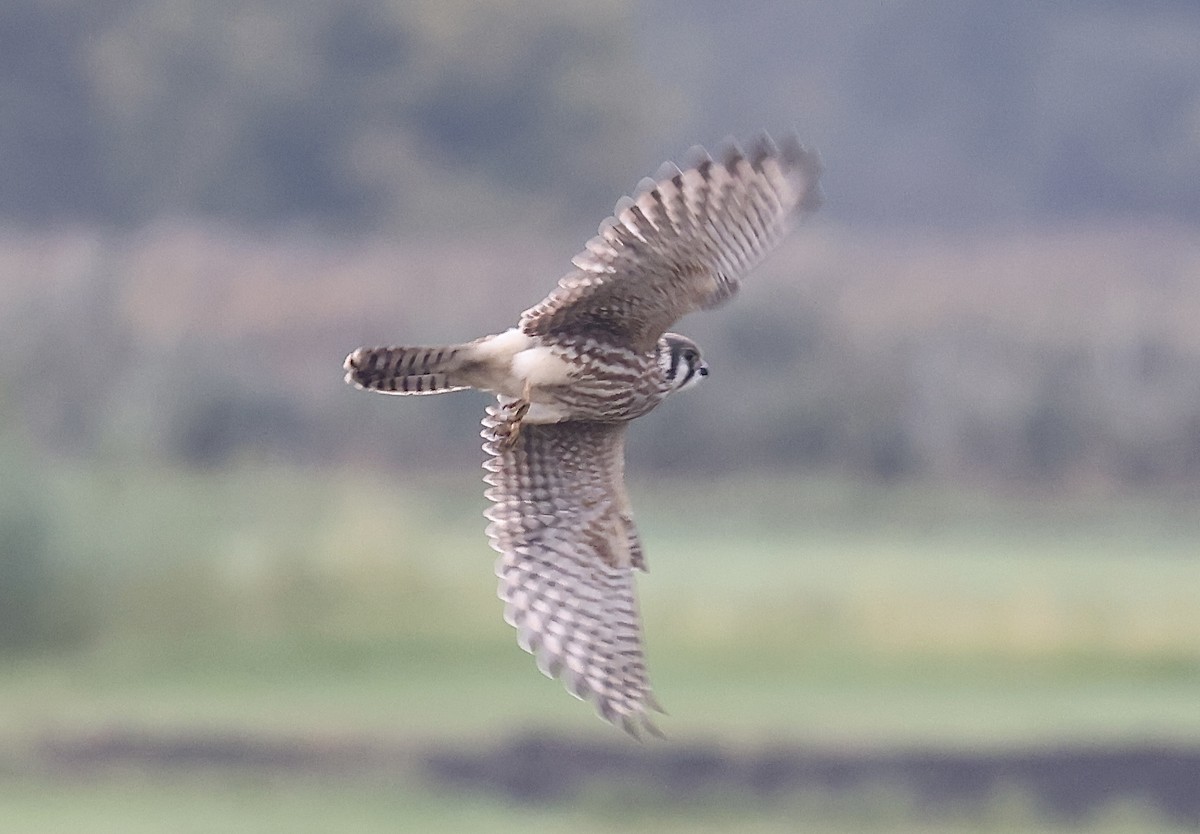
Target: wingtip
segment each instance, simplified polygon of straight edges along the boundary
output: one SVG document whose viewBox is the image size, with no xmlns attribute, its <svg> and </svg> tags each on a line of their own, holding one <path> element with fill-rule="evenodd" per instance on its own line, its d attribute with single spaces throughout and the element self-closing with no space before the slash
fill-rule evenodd
<svg viewBox="0 0 1200 834">
<path fill-rule="evenodd" d="M 657 177 L 643 177 L 636 186 L 633 196 L 634 201 L 643 195 L 654 191 L 658 187 L 658 183 L 661 178 Z"/>
<path fill-rule="evenodd" d="M 661 741 L 669 741 L 667 734 L 652 721 L 647 716 L 643 716 L 643 727 L 649 734 Z"/>
<path fill-rule="evenodd" d="M 682 173 L 679 167 L 673 162 L 666 160 L 658 169 L 655 173 L 653 179 L 658 182 L 662 182 L 671 181 Z"/>
<path fill-rule="evenodd" d="M 667 734 L 644 712 L 638 711 L 620 715 L 618 720 L 616 716 L 612 717 L 601 715 L 608 722 L 618 727 L 640 744 L 645 744 L 647 735 L 656 739 L 664 741 L 668 740 Z"/>
<path fill-rule="evenodd" d="M 682 162 L 682 169 L 698 168 L 705 163 L 712 163 L 712 158 L 704 147 L 698 145 L 694 145 L 683 155 Z"/>
<path fill-rule="evenodd" d="M 642 722 L 639 722 L 634 715 L 630 714 L 621 716 L 620 727 L 630 736 L 639 743 L 645 744 L 641 733 L 642 728 Z"/>
<path fill-rule="evenodd" d="M 824 204 L 825 196 L 819 180 L 824 170 L 819 152 L 802 145 L 795 130 L 789 130 L 777 141 L 766 131 L 760 131 L 743 146 L 734 136 L 728 136 L 719 143 L 715 154 L 711 155 L 700 145 L 693 146 L 683 156 L 682 169 L 694 169 L 717 160 L 723 167 L 733 168 L 745 160 L 756 170 L 761 170 L 766 160 L 774 160 L 799 181 L 801 193 L 795 209 L 802 213 L 811 213 Z M 661 167 L 655 177 L 659 182 L 668 179 L 678 172 L 679 168 L 668 164 Z"/>
<path fill-rule="evenodd" d="M 720 160 L 721 164 L 728 169 L 736 167 L 738 163 L 745 159 L 745 155 L 736 137 L 729 135 L 723 139 L 717 148 L 716 158 Z"/>
<path fill-rule="evenodd" d="M 643 696 L 643 702 L 647 708 L 665 716 L 669 714 L 653 694 L 652 692 L 646 691 Z"/>
<path fill-rule="evenodd" d="M 807 148 L 800 141 L 795 131 L 788 131 L 779 144 L 779 157 L 790 167 L 798 172 L 804 181 L 805 191 L 797 206 L 797 210 L 807 213 L 815 211 L 824 203 L 825 197 L 820 180 L 824 168 L 819 151 L 814 148 Z"/>
<path fill-rule="evenodd" d="M 748 158 L 755 170 L 760 170 L 763 162 L 767 159 L 782 155 L 779 147 L 768 133 L 764 131 L 754 137 L 749 144 L 748 153 Z"/>
</svg>

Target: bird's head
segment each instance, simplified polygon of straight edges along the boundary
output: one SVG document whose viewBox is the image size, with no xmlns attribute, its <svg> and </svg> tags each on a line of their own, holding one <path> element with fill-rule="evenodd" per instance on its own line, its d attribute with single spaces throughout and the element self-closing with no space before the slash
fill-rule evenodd
<svg viewBox="0 0 1200 834">
<path fill-rule="evenodd" d="M 658 345 L 658 363 L 673 393 L 691 386 L 708 375 L 708 367 L 703 360 L 698 346 L 691 340 L 679 334 L 667 333 L 660 338 Z"/>
</svg>

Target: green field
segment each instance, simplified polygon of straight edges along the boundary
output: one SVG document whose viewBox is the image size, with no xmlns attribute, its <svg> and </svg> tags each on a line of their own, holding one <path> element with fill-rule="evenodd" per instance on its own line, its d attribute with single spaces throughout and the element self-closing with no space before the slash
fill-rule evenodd
<svg viewBox="0 0 1200 834">
<path fill-rule="evenodd" d="M 158 769 L 134 762 L 68 768 L 44 751 L 117 733 L 154 738 L 231 737 L 324 744 L 366 739 L 403 752 L 436 743 L 486 748 L 522 730 L 619 743 L 619 735 L 537 671 L 501 620 L 474 480 L 401 483 L 380 476 L 248 466 L 216 471 L 60 471 L 43 479 L 58 510 L 49 541 L 61 582 L 54 598 L 68 635 L 57 646 L 11 655 L 0 670 L 0 817 L 23 831 L 170 831 L 619 830 L 730 830 L 724 803 L 679 808 L 600 795 L 545 808 L 514 805 L 497 796 L 446 796 L 427 789 L 406 767 L 346 775 L 213 767 Z M 708 743 L 746 751 L 783 743 L 827 749 L 993 749 L 1073 743 L 1200 743 L 1200 511 L 1180 499 L 1110 496 L 1085 500 L 762 479 L 635 485 L 634 492 L 651 567 L 642 584 L 650 666 L 671 744 Z M 929 821 L 891 797 L 872 794 L 852 802 L 812 796 L 765 808 L 736 804 L 739 831 L 812 831 L 1049 830 L 1020 798 L 998 797 L 985 815 Z M 1121 803 L 1069 830 L 1109 831 L 1171 830 L 1148 809 Z"/>
</svg>

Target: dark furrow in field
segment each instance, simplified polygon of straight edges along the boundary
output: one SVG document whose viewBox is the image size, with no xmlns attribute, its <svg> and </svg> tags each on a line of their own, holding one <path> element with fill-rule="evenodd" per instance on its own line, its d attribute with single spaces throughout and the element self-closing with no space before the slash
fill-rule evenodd
<svg viewBox="0 0 1200 834">
<path fill-rule="evenodd" d="M 1200 824 L 1200 748 L 1144 744 L 991 750 L 887 749 L 842 751 L 784 746 L 734 751 L 715 744 L 647 744 L 586 741 L 548 734 L 524 734 L 487 748 L 463 744 L 413 746 L 355 739 L 328 741 L 214 734 L 164 735 L 133 731 L 114 731 L 82 738 L 46 738 L 37 750 L 39 768 L 66 776 L 113 767 L 180 770 L 219 768 L 315 772 L 328 775 L 395 772 L 450 793 L 489 793 L 532 804 L 563 803 L 588 792 L 627 791 L 656 802 L 722 801 L 777 802 L 803 794 L 845 795 L 882 789 L 904 798 L 921 810 L 969 811 L 1016 791 L 1048 816 L 1080 820 L 1116 802 L 1137 802 L 1186 825 Z"/>
</svg>

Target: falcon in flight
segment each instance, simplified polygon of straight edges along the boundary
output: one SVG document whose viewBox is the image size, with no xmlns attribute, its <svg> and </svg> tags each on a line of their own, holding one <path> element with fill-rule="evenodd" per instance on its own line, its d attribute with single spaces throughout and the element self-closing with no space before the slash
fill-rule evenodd
<svg viewBox="0 0 1200 834">
<path fill-rule="evenodd" d="M 744 149 L 729 141 L 714 158 L 699 147 L 690 150 L 681 169 L 670 163 L 640 183 L 634 196 L 621 199 L 551 294 L 521 315 L 518 325 L 501 333 L 450 346 L 359 348 L 344 360 L 347 383 L 386 394 L 431 394 L 473 388 L 497 395 L 482 421 L 484 443 L 490 544 L 500 553 L 496 567 L 505 620 L 517 629 L 519 646 L 534 655 L 542 673 L 561 680 L 573 695 L 591 702 L 602 717 L 636 736 L 643 730 L 659 734 L 647 713 L 658 709 L 646 674 L 633 572 L 647 568 L 623 476 L 626 427 L 672 394 L 701 381 L 709 371 L 695 342 L 667 330 L 683 315 L 720 306 L 737 292 L 741 280 L 782 238 L 798 215 L 818 208 L 820 160 L 790 136 L 778 145 L 763 133 Z"/>
</svg>

